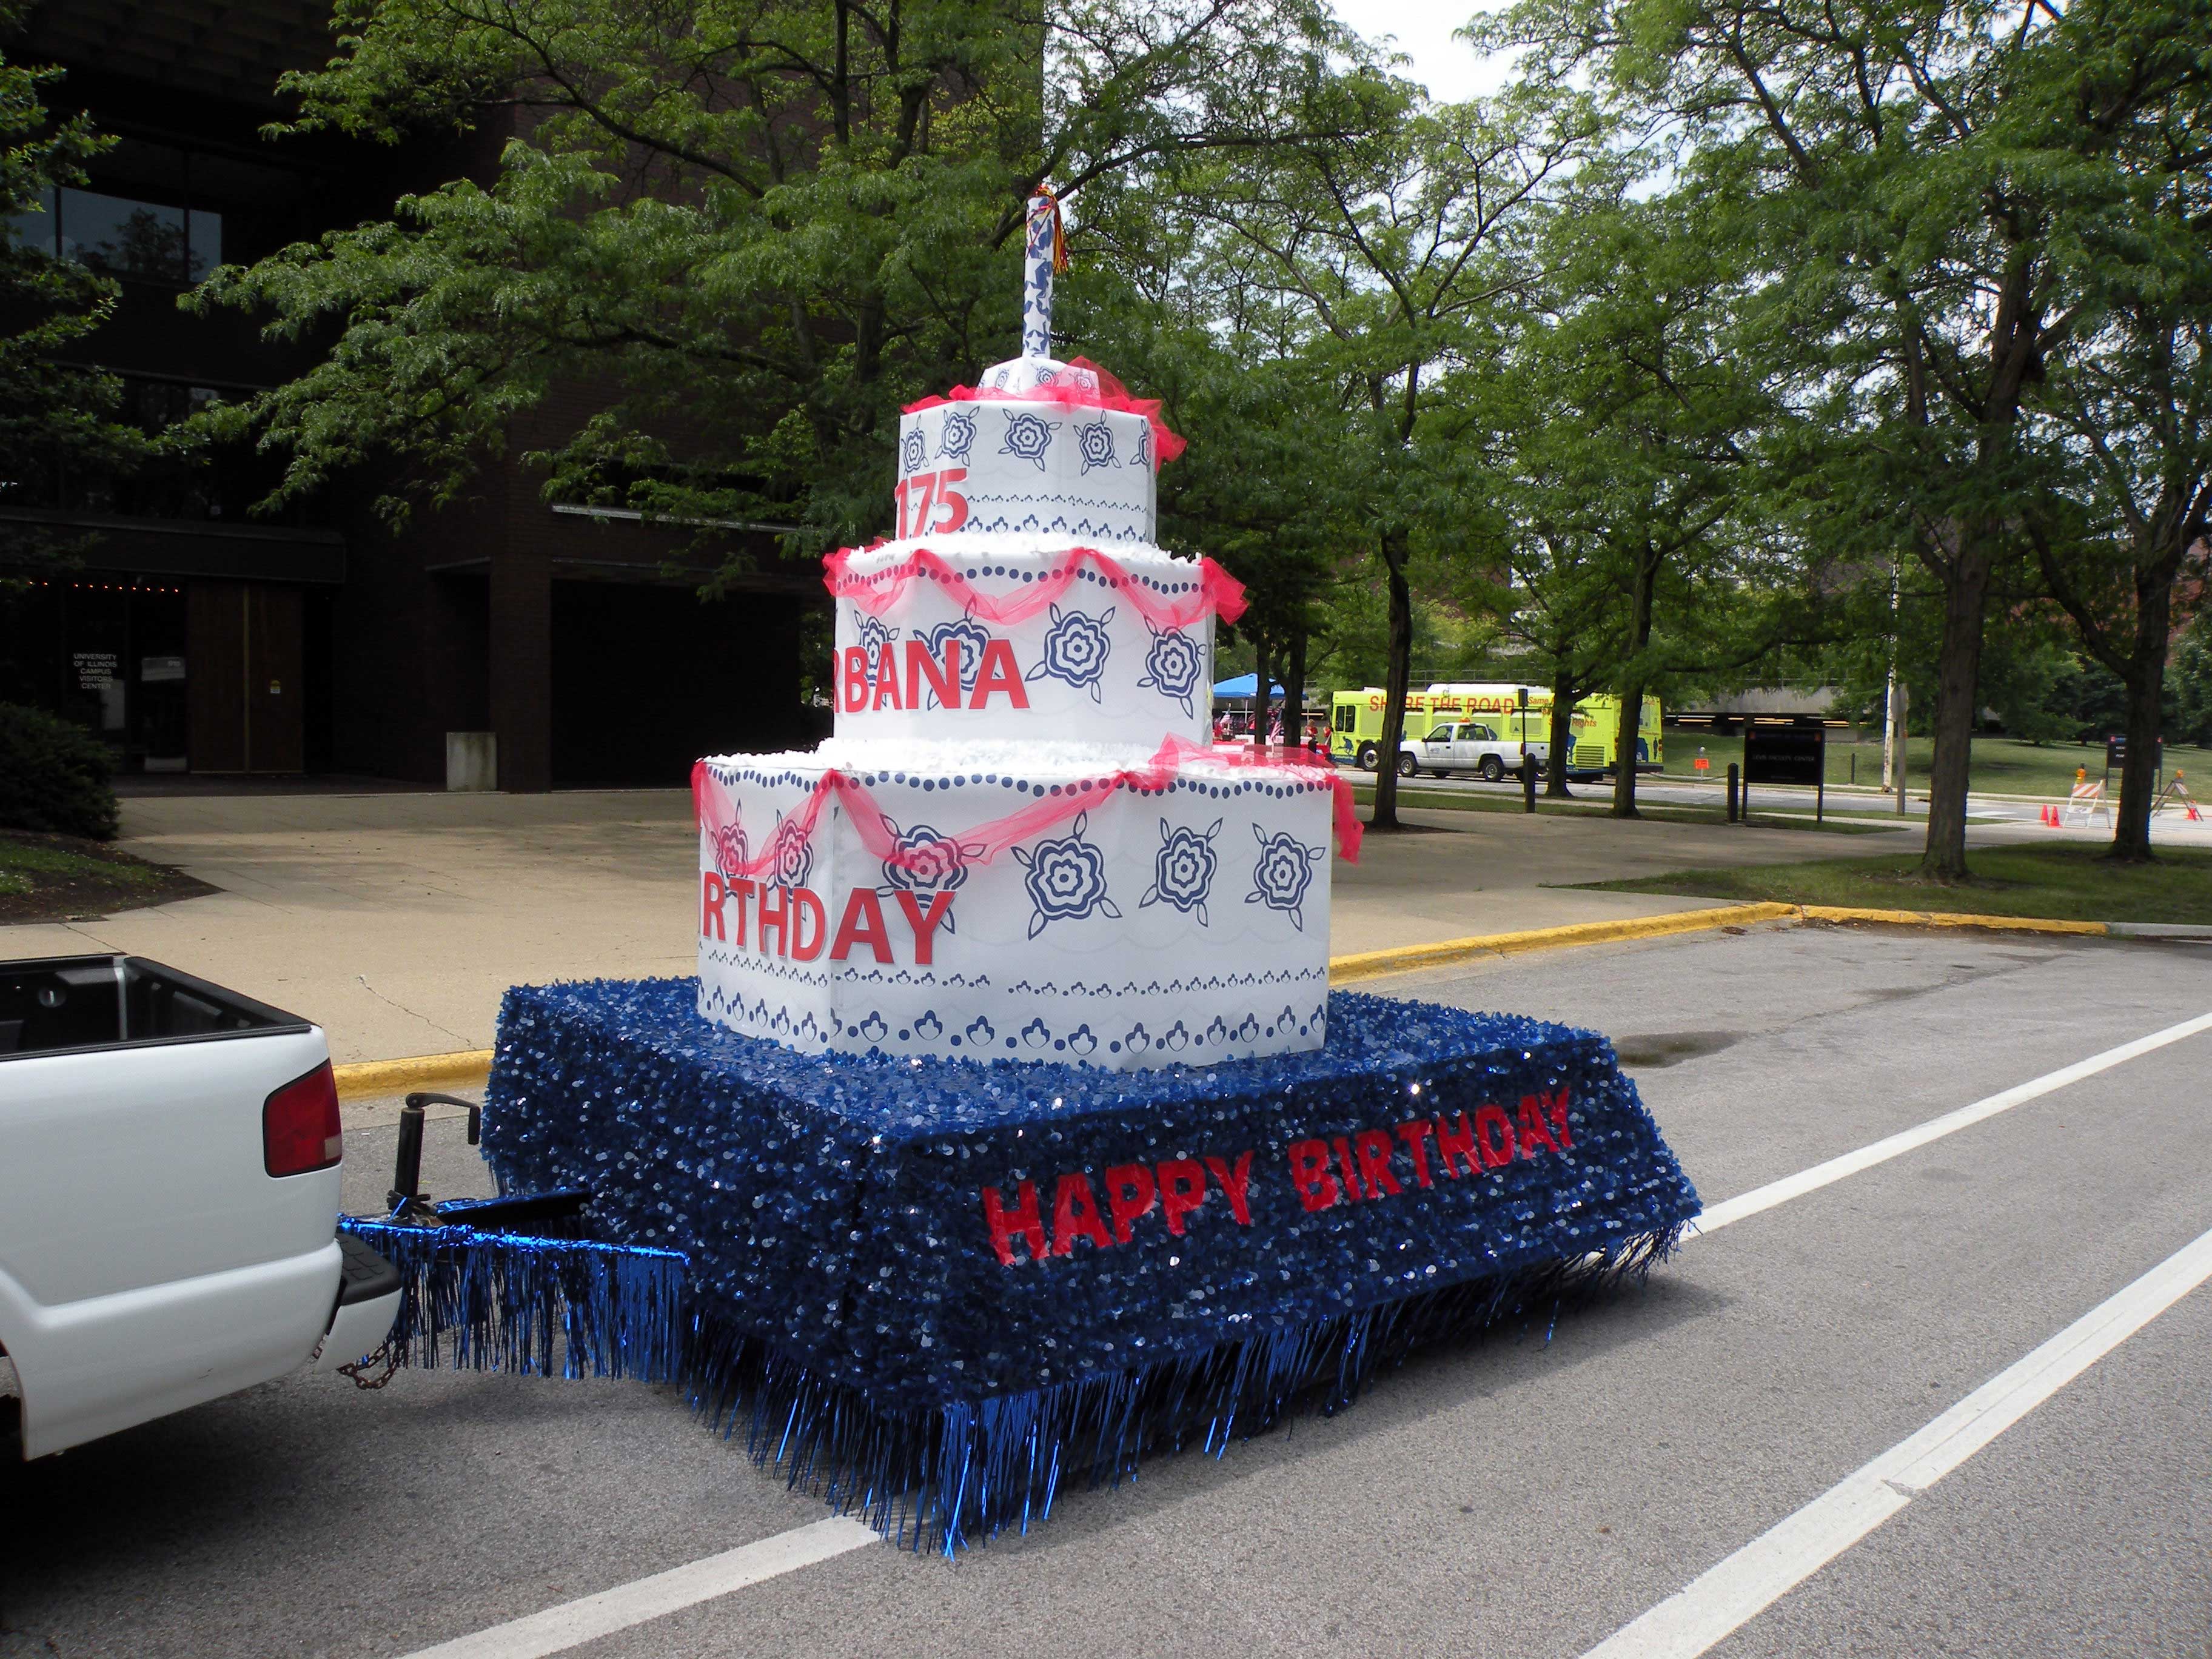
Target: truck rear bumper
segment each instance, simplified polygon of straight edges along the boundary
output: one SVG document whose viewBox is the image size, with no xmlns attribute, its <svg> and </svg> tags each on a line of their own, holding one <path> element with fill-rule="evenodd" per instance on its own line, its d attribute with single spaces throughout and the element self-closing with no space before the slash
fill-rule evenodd
<svg viewBox="0 0 2212 1659">
<path fill-rule="evenodd" d="M 336 1239 L 300 1255 L 52 1307 L 40 1307 L 0 1274 L 21 1394 L 23 1455 L 42 1455 L 276 1378 L 307 1361 L 328 1327 L 343 1257 Z"/>
<path fill-rule="evenodd" d="M 398 1313 L 403 1285 L 400 1272 L 354 1235 L 342 1232 L 337 1239 L 344 1257 L 340 1291 L 329 1328 L 317 1349 L 313 1367 L 317 1372 L 329 1372 L 367 1357 L 385 1341 Z"/>
</svg>

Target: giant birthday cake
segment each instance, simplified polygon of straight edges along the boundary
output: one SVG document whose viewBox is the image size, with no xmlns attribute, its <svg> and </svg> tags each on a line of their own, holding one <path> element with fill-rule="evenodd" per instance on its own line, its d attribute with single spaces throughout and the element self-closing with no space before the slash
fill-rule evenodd
<svg viewBox="0 0 2212 1659">
<path fill-rule="evenodd" d="M 1049 216 L 1033 211 L 1024 357 L 908 414 L 901 433 L 898 540 L 829 562 L 837 612 L 837 729 L 819 750 L 699 763 L 699 978 L 514 988 L 503 1004 L 483 1129 L 502 1196 L 489 1206 L 353 1224 L 410 1275 L 397 1349 L 416 1359 L 678 1378 L 716 1421 L 744 1425 L 751 1452 L 885 1528 L 951 1549 L 1042 1516 L 1067 1478 L 1117 1479 L 1148 1451 L 1252 1434 L 1307 1400 L 1334 1407 L 1411 1348 L 1512 1319 L 1552 1319 L 1565 1293 L 1639 1273 L 1673 1246 L 1698 1200 L 1603 1037 L 1534 1020 L 1326 991 L 1329 838 L 1352 852 L 1358 830 L 1326 766 L 1202 746 L 1213 623 L 1243 603 L 1224 573 L 1152 545 L 1153 467 L 1177 446 L 1150 410 L 1091 366 L 1048 356 Z M 567 1214 L 560 1237 L 486 1231 L 493 1220 Z"/>
<path fill-rule="evenodd" d="M 1178 557 L 1154 545 L 1155 468 L 1182 447 L 1156 414 L 1094 365 L 1050 358 L 1047 328 L 1033 319 L 1021 358 L 988 371 L 979 385 L 907 411 L 898 445 L 897 540 L 831 556 L 825 577 L 836 603 L 835 735 L 813 751 L 709 757 L 694 773 L 700 815 L 699 1012 L 733 1030 L 813 1052 L 1061 1060 L 1125 1070 L 1319 1049 L 1325 1040 L 1330 821 L 1341 789 L 1326 766 L 1207 747 L 1213 624 L 1242 611 L 1243 588 L 1210 560 Z M 1050 262 L 1032 258 L 1030 318 L 1048 317 Z"/>
</svg>

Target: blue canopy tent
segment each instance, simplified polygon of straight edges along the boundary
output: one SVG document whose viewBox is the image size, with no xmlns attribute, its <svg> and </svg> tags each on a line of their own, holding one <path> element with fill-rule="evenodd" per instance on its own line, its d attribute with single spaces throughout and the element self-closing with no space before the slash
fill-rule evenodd
<svg viewBox="0 0 2212 1659">
<path fill-rule="evenodd" d="M 1257 694 L 1257 672 L 1248 673 L 1215 683 L 1212 687 L 1212 696 L 1216 701 L 1252 700 Z M 1270 696 L 1279 699 L 1285 696 L 1284 686 L 1270 678 Z"/>
</svg>

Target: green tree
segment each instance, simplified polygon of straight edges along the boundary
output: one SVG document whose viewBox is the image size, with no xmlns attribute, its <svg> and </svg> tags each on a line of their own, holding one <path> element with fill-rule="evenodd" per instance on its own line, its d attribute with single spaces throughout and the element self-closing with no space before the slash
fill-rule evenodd
<svg viewBox="0 0 2212 1659">
<path fill-rule="evenodd" d="M 2023 515 L 2045 584 L 2071 621 L 2086 653 L 2124 685 L 2126 750 L 2111 856 L 2125 862 L 2148 860 L 2168 651 L 2176 628 L 2175 593 L 2192 592 L 2204 572 L 2207 534 L 2212 534 L 2212 101 L 2174 111 L 2160 131 L 2130 135 L 2156 154 L 2128 157 L 2108 151 L 2090 157 L 2116 201 L 2118 234 L 2094 236 L 2068 271 L 2068 292 L 2079 297 L 2081 349 L 2057 368 L 2033 399 L 2041 414 L 2031 432 L 2051 453 L 2046 486 L 2027 501 Z"/>
<path fill-rule="evenodd" d="M 1395 756 L 1403 735 L 1413 635 L 1413 573 L 1418 560 L 1464 552 L 1480 495 L 1449 381 L 1493 354 L 1505 299 L 1521 286 L 1533 216 L 1590 146 L 1594 128 L 1577 100 L 1526 93 L 1488 106 L 1429 106 L 1406 83 L 1354 74 L 1334 89 L 1355 107 L 1322 126 L 1364 135 L 1355 143 L 1285 143 L 1208 167 L 1179 168 L 1169 179 L 1182 210 L 1212 227 L 1219 258 L 1244 259 L 1249 278 L 1290 310 L 1304 330 L 1297 349 L 1328 399 L 1305 415 L 1337 454 L 1322 483 L 1334 493 L 1326 510 L 1380 566 L 1390 618 L 1387 694 L 1372 825 L 1397 829 Z"/>
<path fill-rule="evenodd" d="M 1042 17 L 1008 0 L 753 0 L 622 5 L 609 0 L 343 0 L 338 54 L 328 69 L 287 77 L 302 107 L 292 131 L 334 130 L 382 142 L 441 128 L 506 136 L 495 175 L 402 199 L 392 218 L 216 274 L 196 301 L 258 309 L 282 337 L 337 335 L 328 358 L 298 381 L 210 417 L 219 433 L 251 433 L 289 459 L 283 493 L 310 491 L 336 471 L 374 460 L 394 465 L 386 510 L 449 495 L 529 417 L 551 494 L 690 524 L 770 520 L 795 526 L 786 550 L 807 554 L 881 530 L 890 515 L 885 478 L 900 406 L 1012 352 L 1018 292 L 1006 248 L 1032 186 L 1048 178 L 1071 195 L 1158 157 L 1315 137 L 1299 86 L 1321 75 L 1336 32 L 1314 0 L 1083 0 Z M 587 420 L 557 415 L 552 392 L 581 386 L 598 407 Z"/>
<path fill-rule="evenodd" d="M 2020 435 L 2027 391 L 2076 344 L 2081 314 L 2063 291 L 2069 252 L 2114 210 L 2107 178 L 2087 160 L 2115 155 L 2122 135 L 2155 127 L 2204 75 L 2203 0 L 2102 0 L 2064 9 L 1954 0 L 1529 0 L 1488 38 L 1530 45 L 1529 74 L 1553 76 L 1593 66 L 1623 117 L 1674 132 L 1687 187 L 1745 204 L 1727 223 L 1771 276 L 1761 299 L 1774 346 L 1797 345 L 1796 396 L 1826 434 L 1818 460 L 1834 501 L 1863 503 L 1851 539 L 1862 555 L 1903 549 L 1926 565 L 1943 602 L 1925 872 L 1940 881 L 1964 878 L 1967 769 L 1985 614 L 1994 572 L 2020 545 L 2017 504 L 2037 476 Z"/>
</svg>

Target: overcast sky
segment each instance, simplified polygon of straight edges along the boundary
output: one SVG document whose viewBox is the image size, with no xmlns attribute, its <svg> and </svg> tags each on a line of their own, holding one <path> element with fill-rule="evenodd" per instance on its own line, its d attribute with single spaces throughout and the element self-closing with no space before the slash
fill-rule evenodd
<svg viewBox="0 0 2212 1659">
<path fill-rule="evenodd" d="M 1370 40 L 1395 35 L 1397 48 L 1413 60 L 1402 72 L 1427 86 L 1431 96 L 1445 101 L 1460 101 L 1495 89 L 1504 80 L 1503 64 L 1483 63 L 1465 42 L 1452 39 L 1452 31 L 1464 25 L 1477 11 L 1495 9 L 1482 0 L 1331 0 L 1334 11 L 1343 22 Z"/>
</svg>

